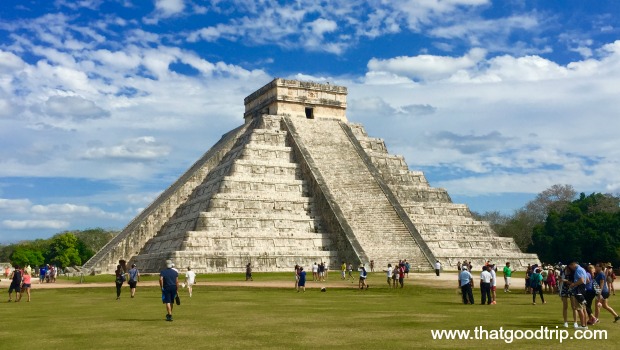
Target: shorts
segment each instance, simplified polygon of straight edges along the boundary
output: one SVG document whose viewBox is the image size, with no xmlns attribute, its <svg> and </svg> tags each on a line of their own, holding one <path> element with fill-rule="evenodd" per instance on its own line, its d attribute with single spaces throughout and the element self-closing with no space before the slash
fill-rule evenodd
<svg viewBox="0 0 620 350">
<path fill-rule="evenodd" d="M 137 284 L 137 281 L 131 281 L 131 279 L 128 283 L 131 289 L 132 289 L 136 288 Z"/>
<path fill-rule="evenodd" d="M 360 277 L 359 280 L 361 282 L 366 280 L 366 277 Z"/>
<path fill-rule="evenodd" d="M 164 287 L 162 291 L 162 302 L 166 304 L 172 304 L 177 294 L 177 291 L 176 287 Z"/>
<path fill-rule="evenodd" d="M 390 284 L 392 280 L 392 278 L 391 277 L 387 277 L 387 283 Z"/>
<path fill-rule="evenodd" d="M 578 295 L 574 295 L 573 302 L 573 309 L 576 310 L 585 310 L 585 296 L 582 294 L 576 294 Z"/>
<path fill-rule="evenodd" d="M 608 299 L 610 295 L 609 291 L 606 291 L 601 293 L 601 297 L 604 299 Z"/>
<path fill-rule="evenodd" d="M 511 277 L 504 277 L 505 283 L 506 285 L 510 285 L 511 279 Z"/>
<path fill-rule="evenodd" d="M 496 286 L 492 286 L 491 289 L 491 291 L 496 291 Z"/>
<path fill-rule="evenodd" d="M 299 287 L 305 287 L 305 281 L 300 281 L 298 284 Z"/>
<path fill-rule="evenodd" d="M 25 289 L 31 288 L 31 284 L 24 284 L 21 286 L 23 291 L 24 288 Z"/>
<path fill-rule="evenodd" d="M 21 287 L 19 283 L 18 284 L 12 283 L 11 284 L 9 288 L 8 293 L 10 294 L 14 291 L 19 292 L 21 291 Z"/>
</svg>

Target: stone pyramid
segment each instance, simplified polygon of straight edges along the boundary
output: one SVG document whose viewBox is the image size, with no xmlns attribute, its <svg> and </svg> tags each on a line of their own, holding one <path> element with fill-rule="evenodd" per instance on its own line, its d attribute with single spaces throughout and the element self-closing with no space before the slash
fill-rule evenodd
<svg viewBox="0 0 620 350">
<path fill-rule="evenodd" d="M 111 273 L 121 259 L 137 264 L 142 272 L 158 272 L 166 259 L 172 259 L 178 267 L 191 266 L 197 272 L 239 272 L 250 262 L 256 271 L 291 271 L 295 264 L 306 266 L 323 261 L 333 269 L 345 261 L 356 265 L 373 261 L 378 268 L 406 258 L 416 270 L 430 270 L 437 258 L 446 269 L 455 268 L 458 261 L 468 259 L 479 265 L 489 259 L 499 263 L 510 260 L 515 267 L 537 262 L 537 255 L 522 253 L 511 238 L 499 237 L 486 222 L 475 220 L 466 205 L 453 203 L 445 190 L 430 187 L 422 172 L 410 171 L 403 157 L 389 154 L 383 140 L 369 137 L 361 125 L 348 123 L 345 115 L 347 89 L 341 86 L 275 79 L 245 99 L 244 124 L 226 134 L 184 174 L 83 266 L 98 273 Z"/>
</svg>

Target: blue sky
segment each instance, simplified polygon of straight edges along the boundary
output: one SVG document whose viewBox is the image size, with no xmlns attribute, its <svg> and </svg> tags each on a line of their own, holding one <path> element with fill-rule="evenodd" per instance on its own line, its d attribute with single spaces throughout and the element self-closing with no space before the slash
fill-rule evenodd
<svg viewBox="0 0 620 350">
<path fill-rule="evenodd" d="M 404 155 L 411 169 L 423 170 L 433 186 L 447 188 L 455 202 L 466 203 L 475 211 L 499 210 L 508 214 L 553 184 L 571 184 L 579 191 L 620 192 L 620 83 L 620 1 L 609 1 L 369 0 L 365 1 L 173 0 L 60 0 L 52 1 L 4 0 L 0 6 L 0 243 L 47 237 L 62 230 L 98 227 L 121 229 L 225 133 L 243 122 L 243 98 L 276 76 L 344 85 L 349 88 L 347 116 L 351 122 L 363 123 L 370 135 L 385 139 L 391 153 Z"/>
</svg>

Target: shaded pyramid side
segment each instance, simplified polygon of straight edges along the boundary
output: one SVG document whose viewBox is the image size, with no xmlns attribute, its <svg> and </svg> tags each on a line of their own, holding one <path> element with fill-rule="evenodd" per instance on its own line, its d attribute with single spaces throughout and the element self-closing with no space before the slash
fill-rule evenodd
<svg viewBox="0 0 620 350">
<path fill-rule="evenodd" d="M 254 119 L 232 148 L 201 184 L 197 185 L 187 200 L 178 207 L 175 213 L 158 234 L 146 243 L 140 253 L 132 259 L 143 271 L 158 271 L 162 266 L 164 259 L 172 258 L 179 267 L 191 266 L 196 272 L 228 272 L 243 271 L 248 262 L 258 271 L 290 271 L 295 264 L 309 266 L 315 262 L 323 261 L 335 267 L 348 249 L 337 236 L 323 225 L 323 218 L 308 187 L 301 168 L 287 142 L 287 133 L 280 128 L 281 117 L 265 115 Z"/>
<path fill-rule="evenodd" d="M 170 186 L 165 190 L 137 216 L 116 236 L 83 265 L 83 270 L 99 273 L 112 273 L 121 259 L 128 260 L 139 252 L 147 242 L 157 234 L 173 215 L 177 209 L 188 197 L 197 185 L 203 182 L 212 169 L 216 167 L 233 146 L 239 136 L 243 133 L 249 125 L 245 124 L 223 135 L 221 139 Z"/>
<path fill-rule="evenodd" d="M 383 139 L 369 137 L 361 124 L 349 124 L 355 136 L 398 199 L 433 253 L 447 268 L 456 268 L 457 261 L 470 260 L 476 265 L 482 265 L 487 259 L 500 264 L 510 260 L 514 266 L 522 267 L 539 261 L 536 254 L 522 253 L 512 237 L 499 237 L 487 222 L 474 219 L 467 205 L 453 203 L 446 189 L 432 188 L 421 171 L 411 171 L 402 156 L 389 154 Z"/>
</svg>

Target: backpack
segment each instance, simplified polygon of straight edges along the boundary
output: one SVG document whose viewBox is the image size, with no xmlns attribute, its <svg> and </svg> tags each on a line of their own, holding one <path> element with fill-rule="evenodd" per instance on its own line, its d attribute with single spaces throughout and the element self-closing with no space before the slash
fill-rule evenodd
<svg viewBox="0 0 620 350">
<path fill-rule="evenodd" d="M 533 288 L 538 288 L 540 285 L 540 279 L 541 275 L 538 273 L 532 273 L 530 277 L 530 286 Z"/>
</svg>

